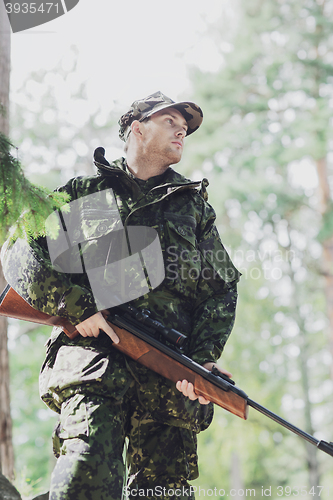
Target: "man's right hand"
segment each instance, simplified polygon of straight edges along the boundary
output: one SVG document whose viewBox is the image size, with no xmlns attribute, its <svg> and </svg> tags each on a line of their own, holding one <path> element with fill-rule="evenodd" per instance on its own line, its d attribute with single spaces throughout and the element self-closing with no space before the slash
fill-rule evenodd
<svg viewBox="0 0 333 500">
<path fill-rule="evenodd" d="M 76 326 L 77 331 L 84 337 L 98 337 L 100 330 L 103 330 L 111 339 L 115 344 L 119 343 L 119 339 L 118 337 L 110 325 L 108 324 L 103 315 L 103 311 L 95 314 L 77 325 Z"/>
<path fill-rule="evenodd" d="M 210 401 L 202 396 L 199 396 L 195 393 L 193 384 L 184 379 L 184 380 L 176 382 L 176 388 L 192 401 L 198 399 L 200 404 L 207 405 Z M 213 366 L 217 368 L 220 372 L 228 376 L 229 378 L 232 377 L 232 374 L 223 368 L 222 368 L 215 363 L 211 362 L 206 362 L 203 366 L 210 371 L 212 370 Z"/>
</svg>

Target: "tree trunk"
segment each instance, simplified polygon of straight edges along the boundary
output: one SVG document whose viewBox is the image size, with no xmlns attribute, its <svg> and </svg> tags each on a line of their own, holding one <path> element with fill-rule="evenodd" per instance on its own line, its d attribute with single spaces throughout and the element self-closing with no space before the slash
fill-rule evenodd
<svg viewBox="0 0 333 500">
<path fill-rule="evenodd" d="M 1 470 L 4 475 L 12 481 L 14 478 L 14 455 L 12 443 L 12 422 L 10 412 L 9 372 L 9 362 L 7 342 L 7 318 L 0 316 L 0 448 Z M 2 291 L 6 284 L 2 274 L 2 270 L 0 267 L 0 289 Z"/>
<path fill-rule="evenodd" d="M 244 486 L 242 478 L 241 468 L 239 455 L 235 452 L 232 453 L 231 462 L 231 487 L 234 491 L 235 489 L 235 495 L 237 495 L 232 497 L 236 500 L 241 500 L 244 495 L 241 493 L 244 493 Z"/>
<path fill-rule="evenodd" d="M 333 237 L 329 237 L 322 243 L 323 249 L 322 262 L 322 266 L 325 282 L 325 292 L 327 313 L 329 324 L 329 346 L 330 352 L 333 358 Z M 332 203 L 328 178 L 327 165 L 326 157 L 316 161 L 319 184 L 319 192 L 321 205 L 320 210 L 322 215 L 329 214 L 332 210 Z M 331 369 L 331 377 L 333 380 L 333 363 Z"/>
<path fill-rule="evenodd" d="M 305 326 L 299 314 L 299 325 L 301 329 L 300 340 L 299 346 L 300 348 L 299 363 L 301 374 L 301 380 L 303 388 L 304 400 L 305 405 L 304 409 L 305 425 L 305 431 L 311 435 L 313 435 L 314 431 L 312 423 L 311 406 L 309 395 L 310 390 L 307 364 L 308 358 L 307 347 L 305 337 Z M 309 442 L 305 441 L 305 445 L 307 458 L 307 464 L 309 475 L 309 485 L 310 489 L 314 486 L 314 495 L 312 496 L 312 500 L 316 499 L 320 500 L 319 486 L 321 483 L 317 453 L 317 449 Z"/>
<path fill-rule="evenodd" d="M 299 334 L 295 340 L 300 350 L 298 358 L 298 365 L 301 375 L 301 383 L 303 392 L 304 408 L 304 422 L 305 420 L 304 431 L 311 435 L 314 435 L 313 421 L 312 416 L 312 407 L 310 399 L 310 384 L 308 366 L 309 355 L 308 344 L 308 335 L 304 319 L 301 313 L 301 308 L 302 304 L 299 299 L 300 295 L 298 292 L 299 285 L 295 279 L 295 273 L 292 269 L 292 263 L 289 259 L 289 274 L 294 290 L 294 297 L 291 306 L 295 315 L 294 317 L 298 325 L 300 330 Z M 309 481 L 309 488 L 313 488 L 314 493 L 311 500 L 320 499 L 320 491 L 318 487 L 321 483 L 320 467 L 318 462 L 317 449 L 310 443 L 305 441 L 306 458 Z M 289 241 L 292 241 L 290 224 L 288 230 L 288 235 Z M 294 254 L 292 247 L 287 249 L 292 251 L 288 252 L 290 256 Z"/>
<path fill-rule="evenodd" d="M 9 369 L 7 339 L 7 321 L 5 317 L 0 317 L 0 469 L 6 477 L 13 480 L 14 474 L 14 456 L 12 442 L 12 424 L 10 412 L 9 377 Z M 0 73 L 1 77 L 0 82 L 0 131 L 8 136 L 9 130 L 9 86 L 10 64 L 10 26 L 3 2 L 0 2 Z M 5 285 L 1 267 L 0 265 L 0 291 L 2 291 Z"/>
<path fill-rule="evenodd" d="M 10 27 L 8 17 L 5 9 L 4 2 L 0 2 L 0 73 L 1 77 L 0 82 L 0 131 L 8 136 L 9 132 L 9 89 L 10 67 Z"/>
</svg>

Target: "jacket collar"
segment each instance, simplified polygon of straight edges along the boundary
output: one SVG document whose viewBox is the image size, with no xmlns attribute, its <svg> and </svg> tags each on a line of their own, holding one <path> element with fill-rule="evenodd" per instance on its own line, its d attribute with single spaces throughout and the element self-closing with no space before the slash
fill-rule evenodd
<svg viewBox="0 0 333 500">
<path fill-rule="evenodd" d="M 112 162 L 109 166 L 108 166 L 95 161 L 95 164 L 98 170 L 98 174 L 102 176 L 125 176 L 128 178 L 133 178 L 133 175 L 129 171 L 127 165 L 126 159 L 122 157 Z M 175 186 L 186 186 L 195 188 L 201 186 L 201 181 L 193 181 L 185 177 L 169 167 L 166 172 L 159 176 L 160 178 L 160 182 L 159 186 L 166 186 L 170 187 Z"/>
</svg>

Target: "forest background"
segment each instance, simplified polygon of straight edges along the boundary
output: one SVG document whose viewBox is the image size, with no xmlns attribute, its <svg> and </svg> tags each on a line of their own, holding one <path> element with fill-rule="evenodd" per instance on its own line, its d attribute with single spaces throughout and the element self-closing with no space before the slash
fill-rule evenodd
<svg viewBox="0 0 333 500">
<path fill-rule="evenodd" d="M 332 440 L 333 346 L 333 135 L 333 0 L 224 0 L 210 12 L 211 2 L 200 13 L 201 24 L 192 47 L 186 42 L 188 11 L 194 3 L 183 1 L 175 18 L 150 1 L 134 20 L 128 10 L 129 27 L 143 21 L 149 9 L 154 9 L 149 44 L 139 47 L 140 31 L 134 32 L 131 53 L 122 55 L 122 39 L 115 50 L 92 54 L 91 71 L 101 84 L 101 95 L 92 90 L 90 77 L 82 73 L 80 53 L 89 46 L 71 43 L 56 66 L 38 70 L 28 75 L 12 90 L 10 106 L 10 139 L 30 181 L 53 190 L 72 176 L 94 173 L 92 154 L 95 147 L 103 145 L 109 160 L 122 155 L 121 144 L 117 135 L 117 119 L 134 99 L 160 89 L 175 99 L 195 100 L 204 110 L 204 125 L 187 142 L 180 171 L 193 179 L 207 177 L 209 198 L 217 213 L 217 226 L 231 257 L 242 274 L 236 323 L 222 358 L 223 365 L 232 372 L 237 384 L 253 399 L 320 439 Z M 217 407 L 212 426 L 199 436 L 200 478 L 193 483 L 201 492 L 198 498 L 252 497 L 277 499 L 291 497 L 330 500 L 333 490 L 332 458 L 251 409 L 246 423 Z M 38 398 L 38 373 L 44 357 L 44 345 L 50 332 L 49 328 L 9 320 L 8 343 L 10 362 L 10 387 L 16 486 L 25 499 L 47 489 L 54 462 L 50 437 L 57 417 Z M 178 38 L 179 47 L 177 54 L 178 75 L 166 65 L 158 80 L 153 67 L 162 43 L 172 45 Z M 106 99 L 100 97 L 114 78 L 123 85 Z M 116 59 L 127 56 L 127 71 L 114 71 L 113 54 Z M 92 22 L 92 36 L 105 27 L 102 21 L 98 27 Z"/>
</svg>

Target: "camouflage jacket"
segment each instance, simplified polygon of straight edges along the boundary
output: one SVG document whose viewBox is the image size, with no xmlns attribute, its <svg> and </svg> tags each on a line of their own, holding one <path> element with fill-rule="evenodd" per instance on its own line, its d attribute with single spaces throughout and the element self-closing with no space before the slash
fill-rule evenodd
<svg viewBox="0 0 333 500">
<path fill-rule="evenodd" d="M 132 301 L 136 307 L 150 310 L 154 318 L 188 336 L 189 341 L 186 354 L 200 364 L 218 359 L 233 327 L 237 296 L 236 285 L 240 275 L 232 263 L 220 240 L 215 225 L 215 212 L 205 199 L 207 182 L 192 182 L 170 168 L 162 175 L 151 178 L 145 182 L 136 179 L 128 172 L 125 159 L 119 159 L 109 167 L 99 165 L 99 175 L 73 178 L 61 189 L 69 194 L 71 201 L 112 188 L 115 205 L 123 226 L 142 226 L 154 228 L 158 233 L 164 261 L 165 278 L 157 287 Z M 52 315 L 63 316 L 75 325 L 100 310 L 96 304 L 86 273 L 61 273 L 52 265 L 45 240 L 41 239 L 30 243 L 19 241 L 12 245 L 8 243 L 4 249 L 2 259 L 6 278 L 13 288 L 35 308 Z M 136 377 L 146 377 L 146 371 L 127 362 L 119 352 L 112 355 L 112 370 L 106 368 L 110 363 L 109 345 L 100 339 L 79 338 L 72 341 L 55 330 L 49 342 L 47 358 L 42 370 L 41 383 L 42 398 L 56 411 L 65 397 L 80 391 L 82 386 L 95 388 L 96 379 L 103 394 L 111 390 L 119 395 L 124 391 L 128 382 L 124 369 L 131 371 L 136 370 Z M 112 210 L 106 213 L 87 201 L 81 208 L 80 221 L 76 228 L 78 239 L 91 249 L 100 248 L 114 229 L 114 218 L 110 215 Z M 85 371 L 82 364 L 91 367 L 95 362 L 96 370 Z M 66 349 L 71 346 L 71 358 L 66 357 Z"/>
</svg>

